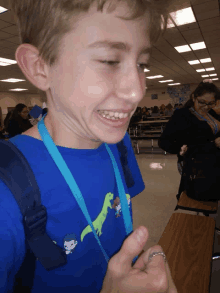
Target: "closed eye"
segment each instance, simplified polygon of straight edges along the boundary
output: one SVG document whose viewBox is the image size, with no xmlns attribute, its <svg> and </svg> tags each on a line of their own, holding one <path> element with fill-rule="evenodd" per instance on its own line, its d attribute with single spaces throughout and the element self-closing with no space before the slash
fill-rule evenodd
<svg viewBox="0 0 220 293">
<path fill-rule="evenodd" d="M 143 63 L 139 64 L 140 68 L 144 70 L 145 69 L 149 69 L 150 65 L 149 67 L 149 64 L 146 64 Z"/>
<path fill-rule="evenodd" d="M 116 65 L 120 63 L 119 61 L 112 61 L 104 60 L 99 62 L 102 62 L 100 63 L 106 64 L 112 66 Z"/>
</svg>

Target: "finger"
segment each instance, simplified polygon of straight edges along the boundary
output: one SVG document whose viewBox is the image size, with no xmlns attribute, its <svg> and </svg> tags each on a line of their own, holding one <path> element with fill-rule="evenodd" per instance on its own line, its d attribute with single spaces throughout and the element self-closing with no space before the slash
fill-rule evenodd
<svg viewBox="0 0 220 293">
<path fill-rule="evenodd" d="M 167 270 L 163 256 L 159 255 L 155 256 L 149 262 L 149 257 L 151 253 L 156 252 L 163 252 L 162 248 L 158 245 L 152 247 L 145 252 L 137 261 L 133 268 L 137 269 L 135 273 L 129 275 L 129 289 L 132 293 L 132 284 L 137 285 L 136 279 L 138 274 L 138 289 L 134 292 L 148 292 L 148 290 L 151 292 L 169 292 L 169 285 L 169 280 L 168 275 L 169 271 Z M 139 268 L 142 271 L 138 271 Z M 144 287 L 145 291 L 142 290 Z M 178 293 L 174 291 L 173 293 Z"/>
<path fill-rule="evenodd" d="M 169 286 L 167 269 L 166 267 L 166 263 L 163 256 L 161 255 L 157 255 L 152 257 L 150 261 L 149 260 L 150 255 L 154 252 L 163 252 L 162 247 L 158 245 L 155 246 L 150 248 L 146 253 L 143 258 L 146 265 L 144 272 L 146 272 L 151 278 L 158 287 L 158 288 L 162 288 L 167 290 Z"/>
<path fill-rule="evenodd" d="M 136 262 L 133 267 L 135 269 L 139 269 L 148 273 L 149 273 L 149 270 L 156 268 L 158 268 L 165 272 L 166 270 L 165 262 L 163 256 L 159 255 L 152 258 L 150 262 L 149 260 L 149 257 L 151 253 L 156 252 L 163 252 L 162 248 L 158 245 L 157 245 L 150 248 L 140 256 Z"/>
<path fill-rule="evenodd" d="M 113 257 L 110 261 L 109 265 L 111 265 L 111 269 L 119 276 L 119 275 L 128 273 L 133 267 L 132 266 L 132 262 L 135 257 L 140 254 L 143 249 L 143 248 L 146 243 L 149 236 L 149 234 L 147 228 L 143 226 L 138 228 L 131 234 L 130 234 L 124 242 L 119 252 L 115 255 Z M 141 229 L 142 233 L 143 231 L 142 237 L 138 235 L 138 231 Z"/>
</svg>

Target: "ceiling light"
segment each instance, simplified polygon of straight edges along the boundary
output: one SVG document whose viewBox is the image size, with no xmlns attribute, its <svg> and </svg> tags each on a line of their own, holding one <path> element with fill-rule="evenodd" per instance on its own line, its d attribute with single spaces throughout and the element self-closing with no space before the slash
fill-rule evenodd
<svg viewBox="0 0 220 293">
<path fill-rule="evenodd" d="M 12 64 L 0 62 L 0 66 L 10 66 Z"/>
<path fill-rule="evenodd" d="M 202 75 L 202 77 L 209 77 L 209 75 Z"/>
<path fill-rule="evenodd" d="M 0 58 L 0 62 L 6 63 L 9 64 L 15 64 L 18 63 L 14 60 L 4 58 Z"/>
<path fill-rule="evenodd" d="M 215 74 L 211 74 L 209 75 L 210 77 L 213 76 L 217 76 L 216 72 Z"/>
<path fill-rule="evenodd" d="M 191 60 L 193 61 L 189 61 L 187 62 L 191 65 L 195 64 L 199 64 L 200 63 L 199 60 Z"/>
<path fill-rule="evenodd" d="M 174 80 L 162 80 L 164 81 L 159 81 L 160 83 L 171 82 Z"/>
<path fill-rule="evenodd" d="M 1 80 L 0 81 L 5 82 L 10 82 L 14 83 L 24 81 L 26 81 L 21 79 L 17 79 L 9 78 L 11 79 Z"/>
<path fill-rule="evenodd" d="M 167 84 L 171 86 L 174 85 L 180 85 L 180 83 L 174 83 L 172 84 Z"/>
<path fill-rule="evenodd" d="M 204 69 L 199 69 L 195 71 L 199 72 L 204 72 L 206 70 Z"/>
<path fill-rule="evenodd" d="M 5 7 L 0 6 L 0 13 L 2 13 L 8 10 L 9 9 L 3 8 Z"/>
<path fill-rule="evenodd" d="M 197 50 L 206 48 L 206 46 L 204 42 L 200 42 L 191 44 L 190 45 L 193 50 Z"/>
<path fill-rule="evenodd" d="M 207 68 L 204 70 L 208 71 L 212 71 L 216 69 L 213 67 L 211 68 Z"/>
<path fill-rule="evenodd" d="M 151 79 L 158 78 L 163 78 L 165 76 L 159 75 L 155 76 L 151 76 L 145 78 Z"/>
<path fill-rule="evenodd" d="M 176 24 L 178 26 L 190 23 L 196 22 L 196 20 L 195 18 L 191 7 L 190 7 L 171 13 L 170 14 L 172 18 Z"/>
<path fill-rule="evenodd" d="M 144 71 L 144 72 L 148 72 L 151 71 L 145 68 Z"/>
<path fill-rule="evenodd" d="M 211 79 L 214 80 L 219 80 L 219 78 L 213 78 L 215 79 Z"/>
<path fill-rule="evenodd" d="M 10 91 L 24 91 L 29 89 L 25 89 L 17 88 L 15 89 L 10 89 Z"/>
<path fill-rule="evenodd" d="M 182 45 L 184 46 L 180 46 L 174 47 L 179 53 L 191 51 L 190 47 L 187 45 Z"/>
<path fill-rule="evenodd" d="M 200 62 L 203 63 L 211 62 L 211 58 L 207 58 L 203 59 L 200 59 Z"/>
</svg>

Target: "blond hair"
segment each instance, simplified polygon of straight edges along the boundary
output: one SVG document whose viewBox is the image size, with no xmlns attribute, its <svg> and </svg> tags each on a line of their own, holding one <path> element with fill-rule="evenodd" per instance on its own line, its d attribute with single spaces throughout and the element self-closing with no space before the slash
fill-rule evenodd
<svg viewBox="0 0 220 293">
<path fill-rule="evenodd" d="M 58 60 L 60 43 L 62 37 L 73 29 L 74 21 L 77 21 L 77 17 L 80 17 L 80 13 L 88 11 L 92 4 L 97 4 L 97 10 L 102 12 L 105 4 L 109 3 L 107 10 L 108 13 L 114 11 L 120 1 L 122 1 L 127 4 L 130 10 L 131 14 L 129 17 L 120 17 L 121 19 L 128 20 L 132 20 L 142 16 L 148 11 L 150 15 L 150 40 L 153 45 L 156 42 L 167 26 L 168 11 L 167 10 L 169 0 L 89 0 L 10 0 L 10 7 L 16 18 L 19 31 L 20 43 L 29 43 L 36 47 L 44 61 L 51 66 Z"/>
</svg>

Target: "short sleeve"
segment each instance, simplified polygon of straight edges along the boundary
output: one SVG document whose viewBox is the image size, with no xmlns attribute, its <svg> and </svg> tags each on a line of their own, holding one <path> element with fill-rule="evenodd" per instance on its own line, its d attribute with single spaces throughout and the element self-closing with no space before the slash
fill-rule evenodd
<svg viewBox="0 0 220 293">
<path fill-rule="evenodd" d="M 129 187 L 129 191 L 131 198 L 134 197 L 140 193 L 145 189 L 145 185 L 139 168 L 134 152 L 129 134 L 126 131 L 126 134 L 124 138 L 124 142 L 127 148 L 128 166 L 131 171 L 134 182 L 134 185 L 131 187 Z"/>
</svg>

